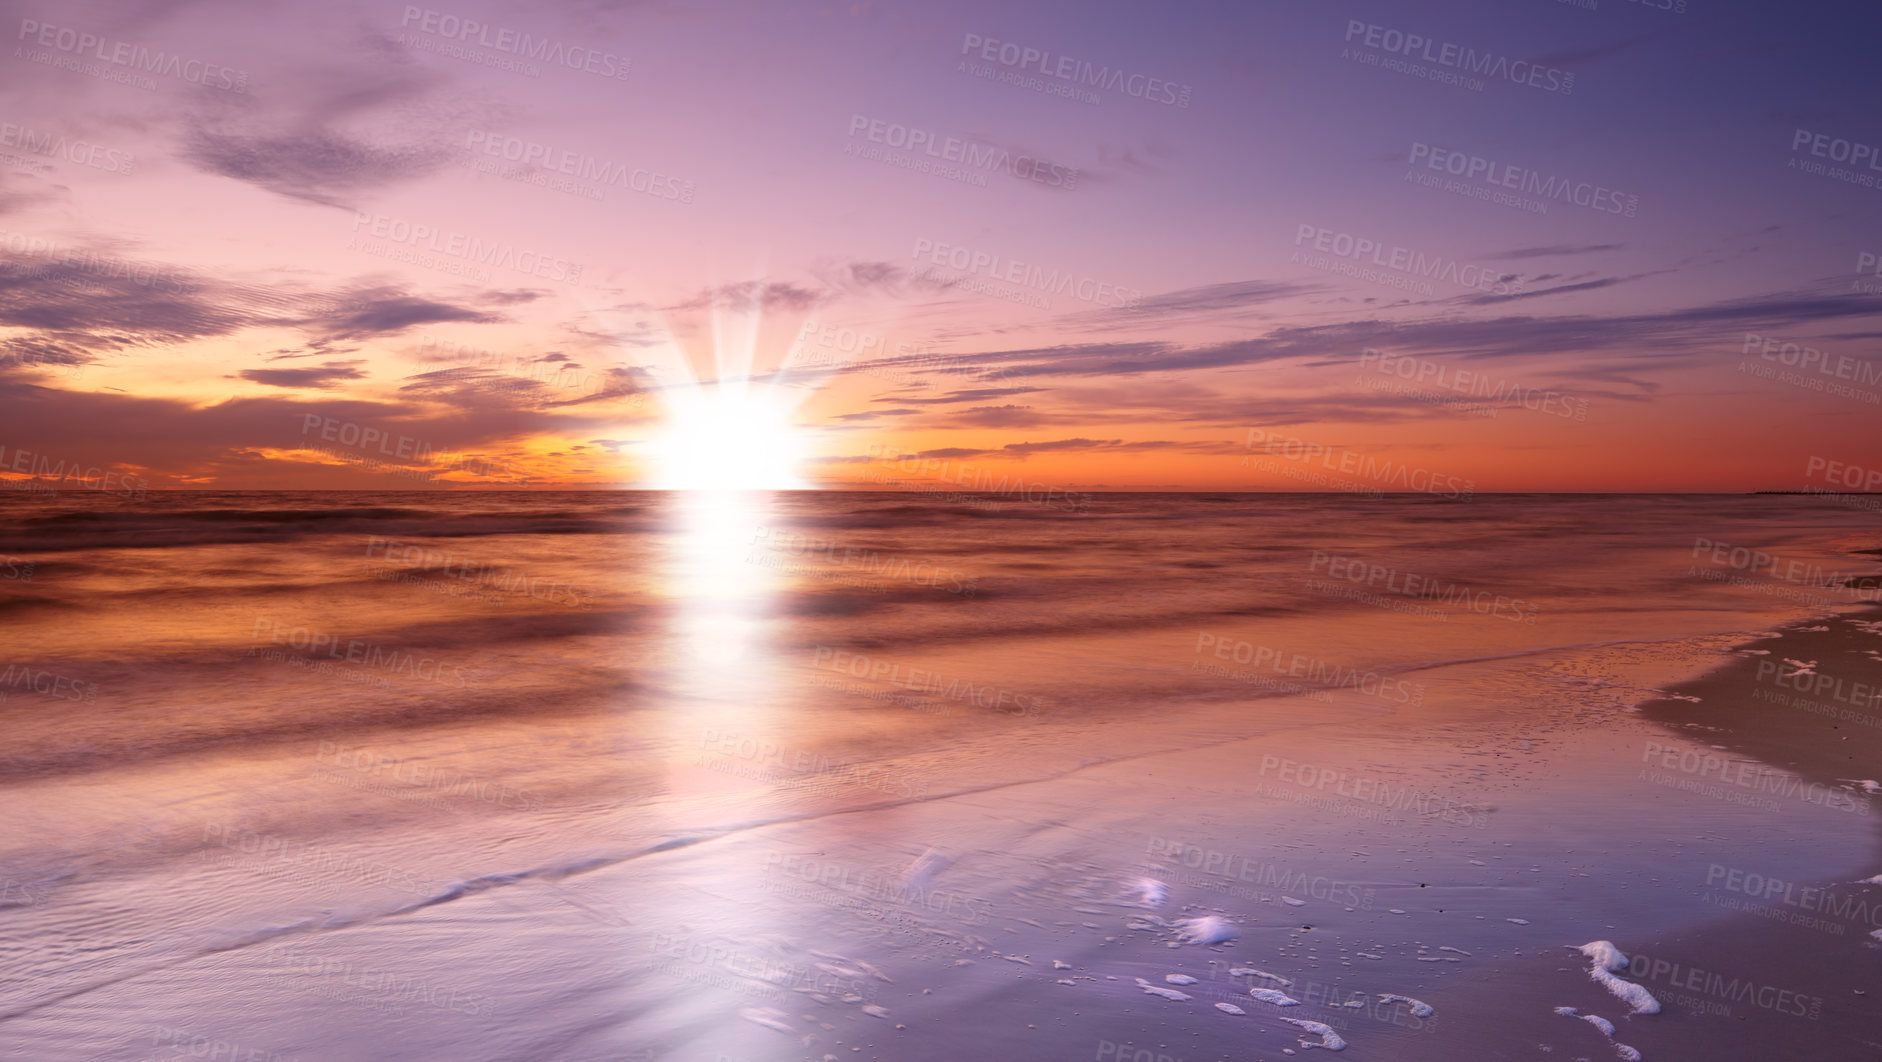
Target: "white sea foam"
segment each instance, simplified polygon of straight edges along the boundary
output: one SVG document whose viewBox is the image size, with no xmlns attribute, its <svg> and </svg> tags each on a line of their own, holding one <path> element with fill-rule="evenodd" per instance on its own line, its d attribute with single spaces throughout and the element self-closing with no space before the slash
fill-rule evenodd
<svg viewBox="0 0 1882 1062">
<path fill-rule="evenodd" d="M 1324 1023 L 1303 1019 L 1283 1018 L 1282 1020 L 1300 1027 L 1307 1032 L 1321 1036 L 1321 1040 L 1317 1043 L 1301 1040 L 1302 1047 L 1320 1047 L 1335 1051 L 1344 1050 L 1347 1045 L 1337 1032 Z"/>
<path fill-rule="evenodd" d="M 1615 1027 L 1611 1022 L 1597 1015 L 1579 1013 L 1575 1007 L 1559 1006 L 1552 1009 L 1558 1015 L 1578 1018 L 1589 1023 L 1599 1030 L 1615 1049 L 1617 1056 L 1625 1062 L 1640 1062 L 1642 1056 L 1638 1050 L 1628 1045 L 1613 1041 Z"/>
<path fill-rule="evenodd" d="M 1172 989 L 1163 988 L 1152 984 L 1141 978 L 1135 978 L 1137 985 L 1147 994 L 1159 996 L 1174 1001 L 1185 1001 L 1193 998 L 1188 994 Z"/>
<path fill-rule="evenodd" d="M 1127 885 L 1125 902 L 1131 905 L 1145 907 L 1159 907 L 1167 898 L 1168 888 L 1167 884 L 1154 878 L 1143 877 L 1134 880 Z"/>
<path fill-rule="evenodd" d="M 1294 983 L 1291 979 L 1250 967 L 1234 967 L 1229 972 L 1230 976 L 1247 976 L 1274 981 L 1285 987 L 1291 987 Z"/>
<path fill-rule="evenodd" d="M 1421 1018 L 1430 1016 L 1435 1012 L 1433 1006 L 1408 996 L 1388 993 L 1379 995 L 1378 998 L 1381 1003 L 1402 1002 L 1406 1003 L 1412 1015 Z"/>
<path fill-rule="evenodd" d="M 1234 941 L 1238 936 L 1238 930 L 1228 919 L 1219 915 L 1208 915 L 1197 918 L 1179 920 L 1171 924 L 1178 930 L 1177 939 L 1184 943 L 1212 945 Z"/>
<path fill-rule="evenodd" d="M 796 1030 L 784 1020 L 788 1016 L 784 1011 L 771 1007 L 748 1007 L 740 1011 L 741 1017 L 760 1025 L 785 1033 L 792 1033 Z"/>
<path fill-rule="evenodd" d="M 1166 983 L 1178 985 L 1193 985 L 1197 983 L 1197 979 L 1192 976 L 1181 974 L 1167 974 L 1164 978 Z"/>
<path fill-rule="evenodd" d="M 1660 1004 L 1644 987 L 1616 976 L 1614 972 L 1627 968 L 1628 959 L 1611 941 L 1599 940 L 1580 946 L 1577 950 L 1592 960 L 1589 976 L 1630 1007 L 1635 1014 L 1654 1014 L 1660 1012 Z"/>
<path fill-rule="evenodd" d="M 1555 1013 L 1559 1015 L 1579 1018 L 1593 1025 L 1609 1038 L 1613 1037 L 1615 1029 L 1612 1023 L 1597 1015 L 1590 1014 L 1584 1015 L 1579 1013 L 1577 1008 L 1560 1006 L 1553 1009 Z"/>
<path fill-rule="evenodd" d="M 1248 990 L 1250 996 L 1259 1001 L 1277 1006 L 1295 1006 L 1300 1005 L 1299 1001 L 1288 996 L 1279 990 L 1255 987 Z"/>
<path fill-rule="evenodd" d="M 1222 1002 L 1214 1003 L 1215 1008 L 1222 1011 L 1233 1015 L 1242 1016 L 1246 1014 L 1245 1010 L 1233 1004 Z"/>
</svg>

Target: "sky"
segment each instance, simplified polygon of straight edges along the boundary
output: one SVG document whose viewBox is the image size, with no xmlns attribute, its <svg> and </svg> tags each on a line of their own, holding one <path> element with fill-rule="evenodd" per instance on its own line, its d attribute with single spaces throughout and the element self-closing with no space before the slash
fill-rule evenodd
<svg viewBox="0 0 1882 1062">
<path fill-rule="evenodd" d="M 778 485 L 919 490 L 1327 490 L 1428 492 L 1817 490 L 1881 484 L 1882 298 L 1882 70 L 1871 54 L 1882 10 L 1733 0 L 1507 0 L 1441 3 L 608 3 L 29 2 L 0 4 L 12 45 L 0 61 L 0 481 L 17 489 L 536 489 Z"/>
</svg>

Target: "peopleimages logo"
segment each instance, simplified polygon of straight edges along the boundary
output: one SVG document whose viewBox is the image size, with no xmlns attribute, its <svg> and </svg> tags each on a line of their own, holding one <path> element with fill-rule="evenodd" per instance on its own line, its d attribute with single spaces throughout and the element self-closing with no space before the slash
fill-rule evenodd
<svg viewBox="0 0 1882 1062">
<path fill-rule="evenodd" d="M 1497 616 L 1513 622 L 1534 624 L 1538 611 L 1537 606 L 1531 602 L 1375 563 L 1359 557 L 1337 555 L 1315 550 L 1308 569 L 1312 572 L 1323 572 L 1330 578 L 1407 597 L 1433 599 L 1453 608 L 1464 608 L 1479 614 Z"/>
<path fill-rule="evenodd" d="M 1298 653 L 1289 653 L 1271 646 L 1261 645 L 1223 635 L 1199 632 L 1195 651 L 1199 656 L 1208 650 L 1217 658 L 1259 669 L 1265 667 L 1277 675 L 1306 679 L 1321 689 L 1351 688 L 1368 695 L 1416 707 L 1424 702 L 1425 686 L 1421 683 L 1412 683 L 1371 670 L 1362 671 L 1354 667 Z M 1191 670 L 1202 671 L 1199 661 Z"/>
<path fill-rule="evenodd" d="M 1338 260 L 1364 264 L 1416 277 L 1439 280 L 1500 295 L 1520 294 L 1524 287 L 1519 277 L 1489 268 L 1382 242 L 1375 239 L 1308 224 L 1299 224 L 1294 247 L 1310 246 L 1312 251 Z"/>
<path fill-rule="evenodd" d="M 0 122 L 0 147 L 17 148 L 40 156 L 58 158 L 111 173 L 130 174 L 135 160 L 133 154 L 84 140 L 70 140 L 65 136 L 10 122 Z"/>
<path fill-rule="evenodd" d="M 1317 458 L 1320 466 L 1346 477 L 1368 481 L 1386 487 L 1393 487 L 1455 499 L 1469 499 L 1474 488 L 1474 481 L 1363 454 L 1257 428 L 1249 428 L 1246 449 L 1300 463 L 1312 462 Z"/>
<path fill-rule="evenodd" d="M 1810 155 L 1853 166 L 1858 166 L 1874 171 L 1882 171 L 1882 153 L 1876 146 L 1799 128 L 1794 131 L 1792 147 L 1793 152 L 1806 149 Z"/>
<path fill-rule="evenodd" d="M 385 215 L 356 212 L 352 232 L 363 235 L 484 266 L 495 266 L 535 277 L 573 284 L 580 280 L 583 266 L 527 248 L 488 240 L 460 232 L 439 230 L 431 226 Z M 357 239 L 347 248 L 372 250 L 370 245 L 361 245 Z"/>
<path fill-rule="evenodd" d="M 524 58 L 616 80 L 626 80 L 631 67 L 631 60 L 612 53 L 532 35 L 507 28 L 494 26 L 431 9 L 408 5 L 403 8 L 402 28 L 415 28 L 419 31 L 452 42 L 465 43 Z"/>
<path fill-rule="evenodd" d="M 1516 84 L 1565 95 L 1572 94 L 1575 78 L 1573 73 L 1451 43 L 1434 40 L 1421 35 L 1358 20 L 1349 20 L 1345 39 L 1350 45 L 1357 36 L 1365 47 L 1442 67 L 1453 68 L 1494 80 L 1507 80 Z"/>
<path fill-rule="evenodd" d="M 1377 374 L 1389 376 L 1436 390 L 1446 390 L 1471 398 L 1480 398 L 1493 402 L 1513 402 L 1526 409 L 1577 421 L 1586 421 L 1589 401 L 1570 394 L 1516 383 L 1501 377 L 1494 377 L 1412 355 L 1395 354 L 1367 347 L 1362 349 L 1360 361 L 1362 372 L 1370 364 Z"/>
<path fill-rule="evenodd" d="M 1083 86 L 1119 92 L 1145 101 L 1188 108 L 1192 87 L 1141 74 L 1136 74 L 1035 48 L 967 32 L 964 37 L 961 55 L 975 54 L 982 60 L 1016 70 L 1028 71 Z"/>
<path fill-rule="evenodd" d="M 484 130 L 469 130 L 466 139 L 466 150 L 541 168 L 585 181 L 627 189 L 660 198 L 692 203 L 696 188 L 692 181 L 639 168 L 631 169 L 624 164 L 600 159 L 582 152 L 552 146 Z"/>
<path fill-rule="evenodd" d="M 1124 288 L 1068 269 L 1052 269 L 985 251 L 938 242 L 927 238 L 916 238 L 911 256 L 918 261 L 925 259 L 930 263 L 1055 295 L 1065 295 L 1106 308 L 1128 308 L 1142 297 L 1141 289 Z"/>
<path fill-rule="evenodd" d="M 1517 190 L 1545 201 L 1564 202 L 1605 213 L 1634 217 L 1637 213 L 1639 197 L 1592 183 L 1543 174 L 1537 170 L 1414 141 L 1411 147 L 1409 160 L 1414 169 L 1420 167 L 1488 185 Z"/>
<path fill-rule="evenodd" d="M 359 639 L 342 639 L 330 633 L 280 623 L 267 617 L 256 617 L 253 636 L 259 639 L 265 637 L 269 643 L 307 652 L 309 660 L 324 657 L 328 660 L 358 665 L 363 669 L 386 674 L 408 674 L 425 681 L 438 681 L 449 688 L 466 688 L 472 679 L 460 665 L 447 668 L 435 657 L 421 656 L 409 650 L 390 648 Z"/>
<path fill-rule="evenodd" d="M 244 71 L 150 48 L 146 44 L 110 39 L 89 32 L 22 18 L 17 39 L 70 55 L 91 58 L 130 71 L 138 71 L 176 79 L 203 87 L 246 93 L 249 75 Z M 38 56 L 25 56 L 38 62 Z"/>
<path fill-rule="evenodd" d="M 853 113 L 848 126 L 848 136 L 853 140 L 860 138 L 870 143 L 920 154 L 972 170 L 1005 173 L 1018 179 L 1070 191 L 1076 186 L 1080 171 L 1027 154 L 1014 155 L 1005 148 L 952 136 L 941 136 L 929 130 Z"/>
<path fill-rule="evenodd" d="M 1178 840 L 1151 837 L 1146 852 L 1156 858 L 1189 869 L 1269 886 L 1290 894 L 1304 894 L 1314 899 L 1369 910 L 1375 900 L 1375 890 L 1269 861 L 1259 860 Z"/>
</svg>

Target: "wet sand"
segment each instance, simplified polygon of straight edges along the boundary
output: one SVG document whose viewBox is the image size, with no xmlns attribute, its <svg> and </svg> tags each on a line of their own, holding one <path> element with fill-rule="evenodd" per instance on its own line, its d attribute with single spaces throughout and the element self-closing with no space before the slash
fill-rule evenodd
<svg viewBox="0 0 1882 1062">
<path fill-rule="evenodd" d="M 1707 862 L 1703 873 L 1674 872 L 1672 859 L 1646 882 L 1687 898 L 1695 924 L 1672 930 L 1633 932 L 1627 926 L 1593 922 L 1565 945 L 1609 938 L 1633 961 L 1622 976 L 1646 988 L 1661 1003 L 1660 1013 L 1622 1018 L 1630 1009 L 1585 975 L 1589 961 L 1568 949 L 1494 961 L 1448 994 L 1445 1027 L 1430 1037 L 1404 1037 L 1389 1048 L 1391 1058 L 1534 1058 L 1539 1043 L 1603 1058 L 1599 1034 L 1552 1013 L 1560 1005 L 1613 1018 L 1618 1038 L 1652 1058 L 1774 1059 L 1882 1057 L 1882 881 L 1882 826 L 1871 813 L 1832 861 L 1845 868 L 1835 875 L 1750 842 L 1716 822 L 1689 818 L 1670 807 L 1654 807 L 1647 816 L 1668 852 L 1696 853 Z M 1736 648 L 1738 659 L 1697 680 L 1671 686 L 1672 697 L 1643 701 L 1639 715 L 1729 762 L 1668 771 L 1710 795 L 1773 796 L 1794 812 L 1814 798 L 1832 804 L 1867 799 L 1882 759 L 1882 610 L 1872 609 L 1800 624 Z M 1790 797 L 1763 765 L 1780 768 L 1802 783 Z M 1643 770 L 1664 770 L 1666 755 L 1643 750 Z"/>
</svg>

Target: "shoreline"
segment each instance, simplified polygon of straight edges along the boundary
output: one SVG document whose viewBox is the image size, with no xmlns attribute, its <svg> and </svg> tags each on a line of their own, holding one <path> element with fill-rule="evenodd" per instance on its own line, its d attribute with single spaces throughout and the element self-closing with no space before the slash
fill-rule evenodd
<svg viewBox="0 0 1882 1062">
<path fill-rule="evenodd" d="M 1391 1040 L 1390 1057 L 1415 1062 L 1462 1057 L 1529 1057 L 1538 1041 L 1574 1054 L 1602 1057 L 1614 1050 L 1592 1030 L 1561 1019 L 1554 1008 L 1567 1006 L 1614 1021 L 1615 1039 L 1651 1058 L 1765 1059 L 1795 1057 L 1804 1041 L 1852 1058 L 1863 1045 L 1882 1058 L 1882 1011 L 1882 816 L 1875 799 L 1882 758 L 1882 606 L 1803 618 L 1737 644 L 1723 663 L 1636 705 L 1636 714 L 1664 730 L 1670 742 L 1696 742 L 1721 753 L 1708 782 L 1726 795 L 1757 793 L 1767 772 L 1786 772 L 1814 790 L 1862 804 L 1849 822 L 1863 824 L 1848 855 L 1849 874 L 1833 877 L 1794 873 L 1778 858 L 1707 818 L 1668 824 L 1669 844 L 1710 847 L 1703 880 L 1684 881 L 1695 918 L 1674 928 L 1630 934 L 1624 924 L 1590 924 L 1583 939 L 1538 942 L 1541 947 L 1495 959 L 1448 990 L 1442 1031 Z M 1608 938 L 1629 961 L 1614 974 L 1647 990 L 1661 1004 L 1661 1013 L 1637 1015 L 1589 975 L 1590 962 L 1572 949 Z M 1651 822 L 1665 809 L 1642 808 Z"/>
</svg>

